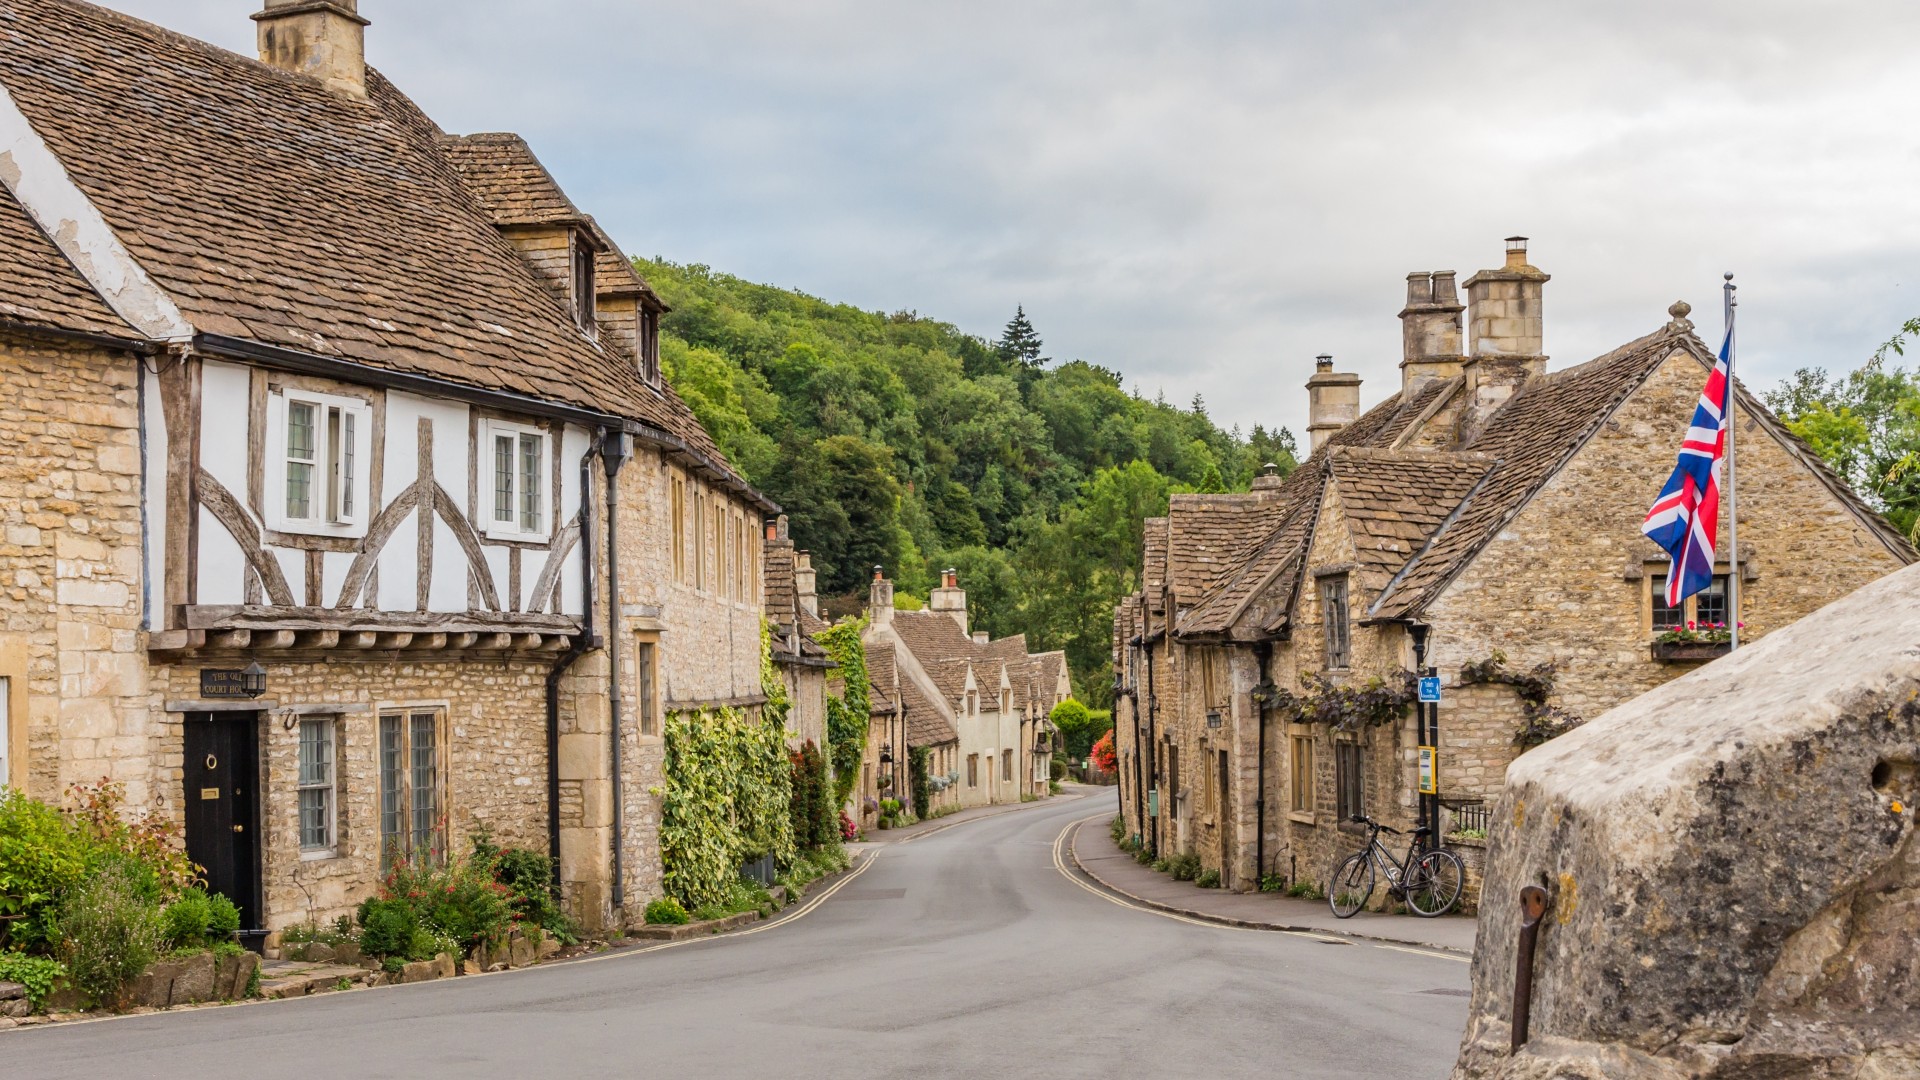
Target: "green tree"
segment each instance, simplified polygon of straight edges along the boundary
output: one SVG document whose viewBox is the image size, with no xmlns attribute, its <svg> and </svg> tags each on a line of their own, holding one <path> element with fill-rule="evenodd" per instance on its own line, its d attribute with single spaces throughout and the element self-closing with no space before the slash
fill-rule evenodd
<svg viewBox="0 0 1920 1080">
<path fill-rule="evenodd" d="M 1914 537 L 1920 524 L 1920 376 L 1899 367 L 1887 368 L 1880 360 L 1888 351 L 1899 353 L 1902 337 L 1894 338 L 1865 366 L 1836 379 L 1822 369 L 1802 369 L 1766 396 L 1767 404 L 1821 457 L 1904 532 Z"/>
<path fill-rule="evenodd" d="M 1023 306 L 1017 306 L 1016 314 L 1006 326 L 996 347 L 999 356 L 1009 364 L 1033 369 L 1042 368 L 1050 361 L 1042 355 L 1044 346 L 1042 340 L 1024 312 Z"/>
</svg>

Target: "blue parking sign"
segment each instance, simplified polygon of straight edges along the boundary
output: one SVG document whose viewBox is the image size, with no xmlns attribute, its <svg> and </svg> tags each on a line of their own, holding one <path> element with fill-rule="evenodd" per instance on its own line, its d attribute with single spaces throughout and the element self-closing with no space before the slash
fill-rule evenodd
<svg viewBox="0 0 1920 1080">
<path fill-rule="evenodd" d="M 1422 703 L 1439 703 L 1441 699 L 1441 679 L 1437 676 L 1421 677 L 1418 681 L 1418 700 Z"/>
</svg>

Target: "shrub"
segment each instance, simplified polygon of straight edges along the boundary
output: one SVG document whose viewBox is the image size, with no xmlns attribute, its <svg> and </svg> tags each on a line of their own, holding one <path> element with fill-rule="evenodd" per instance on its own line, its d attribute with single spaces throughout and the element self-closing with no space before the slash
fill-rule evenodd
<svg viewBox="0 0 1920 1080">
<path fill-rule="evenodd" d="M 1220 872 L 1211 868 L 1203 871 L 1194 879 L 1198 888 L 1209 889 L 1219 888 L 1222 880 Z"/>
<path fill-rule="evenodd" d="M 577 941 L 576 928 L 562 907 L 554 885 L 552 860 L 540 852 L 519 848 L 495 849 L 483 837 L 475 837 L 475 860 L 489 859 L 493 879 L 507 889 L 509 906 L 517 921 L 527 926 L 536 926 L 568 945 Z"/>
<path fill-rule="evenodd" d="M 26 988 L 29 1003 L 36 1010 L 41 1008 L 58 983 L 67 973 L 65 966 L 53 959 L 16 952 L 0 953 L 0 981 L 17 982 Z"/>
<path fill-rule="evenodd" d="M 671 897 L 664 897 L 650 902 L 646 907 L 643 920 L 650 925 L 682 925 L 690 922 L 688 913 L 678 900 Z"/>
<path fill-rule="evenodd" d="M 76 829 L 71 821 L 51 806 L 15 791 L 0 790 L 0 946 L 39 952 L 49 952 L 57 938 L 56 924 L 61 897 L 86 876 L 90 852 L 86 837 Z"/>
<path fill-rule="evenodd" d="M 117 1004 L 127 984 L 155 961 L 165 941 L 166 927 L 160 910 L 144 892 L 152 879 L 148 869 L 130 860 L 107 861 L 99 871 L 73 889 L 62 903 L 58 921 L 62 956 L 75 987 L 98 1004 Z"/>
<path fill-rule="evenodd" d="M 843 841 L 849 842 L 859 839 L 859 828 L 854 819 L 843 810 L 840 814 L 840 833 Z"/>
<path fill-rule="evenodd" d="M 404 957 L 411 951 L 414 937 L 419 928 L 418 918 L 411 904 L 402 899 L 371 897 L 362 902 L 357 913 L 360 926 L 359 944 L 365 954 L 377 957 Z"/>
<path fill-rule="evenodd" d="M 200 888 L 189 889 L 164 910 L 167 943 L 174 949 L 200 948 L 206 944 L 208 925 L 212 918 L 211 902 L 206 892 Z"/>
<path fill-rule="evenodd" d="M 494 879 L 491 865 L 474 858 L 443 868 L 421 863 L 402 864 L 390 870 L 382 886 L 382 895 L 408 901 L 415 910 L 419 927 L 456 946 L 453 951 L 460 955 L 483 943 L 496 943 L 506 937 L 516 920 L 509 889 Z"/>
<path fill-rule="evenodd" d="M 1067 778 L 1067 761 L 1062 757 L 1056 755 L 1049 760 L 1049 776 L 1050 782 L 1056 783 Z"/>
<path fill-rule="evenodd" d="M 1123 816 L 1117 814 L 1110 822 L 1110 835 L 1115 844 L 1123 844 L 1128 836 L 1127 824 Z"/>
<path fill-rule="evenodd" d="M 1192 881 L 1201 873 L 1200 857 L 1195 853 L 1190 852 L 1173 856 L 1166 860 L 1166 870 L 1176 881 Z"/>
<path fill-rule="evenodd" d="M 1284 876 L 1278 874 L 1268 873 L 1261 876 L 1259 884 L 1259 892 L 1284 892 L 1287 886 Z"/>
</svg>

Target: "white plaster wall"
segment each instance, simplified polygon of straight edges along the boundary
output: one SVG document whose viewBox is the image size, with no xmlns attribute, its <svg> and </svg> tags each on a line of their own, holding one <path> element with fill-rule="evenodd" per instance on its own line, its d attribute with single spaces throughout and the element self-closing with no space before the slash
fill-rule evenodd
<svg viewBox="0 0 1920 1080">
<path fill-rule="evenodd" d="M 208 421 L 201 424 L 201 467 L 221 482 L 239 503 L 246 505 L 248 496 L 249 434 L 246 419 L 250 414 L 250 373 L 247 367 L 210 361 L 204 361 L 201 382 L 202 414 Z"/>
<path fill-rule="evenodd" d="M 331 607 L 338 603 L 345 582 L 345 578 L 355 558 L 355 554 L 343 552 L 328 552 L 323 554 L 322 567 L 322 599 L 324 604 Z"/>
<path fill-rule="evenodd" d="M 297 604 L 304 604 L 305 596 L 305 552 L 297 549 L 273 548 L 267 549 L 276 559 L 280 565 L 290 590 Z"/>
<path fill-rule="evenodd" d="M 235 605 L 243 603 L 246 561 L 238 544 L 210 512 L 201 507 L 199 515 L 198 563 L 196 567 L 196 601 L 202 605 Z"/>
<path fill-rule="evenodd" d="M 165 625 L 165 618 L 152 609 L 163 602 L 166 559 L 166 463 L 168 459 L 169 434 L 165 425 L 159 378 L 143 366 L 141 376 L 144 384 L 144 472 L 143 476 L 144 534 L 147 544 L 146 585 L 148 608 L 146 615 L 149 626 L 157 630 Z"/>
</svg>

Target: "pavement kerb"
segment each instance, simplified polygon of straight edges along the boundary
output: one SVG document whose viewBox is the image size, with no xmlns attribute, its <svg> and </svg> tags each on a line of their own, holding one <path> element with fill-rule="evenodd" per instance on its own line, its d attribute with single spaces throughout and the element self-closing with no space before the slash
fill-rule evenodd
<svg viewBox="0 0 1920 1080">
<path fill-rule="evenodd" d="M 1077 794 L 1053 796 L 1029 802 L 1008 805 L 995 811 L 940 824 L 896 840 L 884 840 L 870 839 L 865 842 L 886 846 L 890 846 L 909 843 L 951 828 L 1011 813 L 1088 798 L 1094 792 L 1082 792 Z M 1096 791 L 1109 790 L 1096 787 Z"/>
<path fill-rule="evenodd" d="M 83 1014 L 76 1017 L 15 1028 L 0 1037 L 20 1037 L 28 1032 L 55 1030 L 90 1024 L 112 1023 L 210 1009 L 265 1008 L 319 1000 L 347 994 L 399 991 L 526 974 L 531 972 L 622 959 L 674 948 L 735 939 L 781 927 L 806 916 L 870 867 L 880 852 L 854 852 L 847 869 L 812 882 L 804 894 L 775 915 L 729 930 L 675 940 L 650 942 L 638 941 L 604 950 L 557 958 L 517 968 L 470 974 L 409 984 L 393 983 L 275 999 L 263 998 L 198 1003 L 138 1013 Z"/>
<path fill-rule="evenodd" d="M 1077 839 L 1082 826 L 1096 819 L 1088 818 L 1072 824 L 1073 834 L 1065 846 L 1068 857 L 1075 868 L 1104 888 L 1141 906 L 1212 924 L 1242 929 L 1338 936 L 1382 944 L 1417 947 L 1463 956 L 1472 956 L 1469 952 L 1453 946 L 1323 927 L 1233 918 L 1163 903 L 1139 896 L 1105 879 L 1082 863 L 1077 854 Z"/>
</svg>

